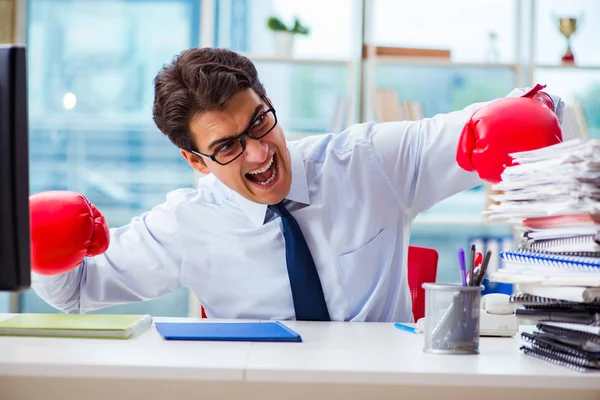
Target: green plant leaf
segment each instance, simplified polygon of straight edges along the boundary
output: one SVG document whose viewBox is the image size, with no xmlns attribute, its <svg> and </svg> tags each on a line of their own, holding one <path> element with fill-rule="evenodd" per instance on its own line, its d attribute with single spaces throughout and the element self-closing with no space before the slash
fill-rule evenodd
<svg viewBox="0 0 600 400">
<path fill-rule="evenodd" d="M 294 25 L 291 31 L 294 33 L 305 35 L 308 35 L 309 33 L 309 28 L 301 23 L 298 18 L 295 18 L 294 23 Z"/>
<path fill-rule="evenodd" d="M 272 16 L 268 18 L 267 22 L 267 26 L 270 30 L 277 31 L 289 31 L 287 27 L 280 18 L 273 16 Z"/>
</svg>

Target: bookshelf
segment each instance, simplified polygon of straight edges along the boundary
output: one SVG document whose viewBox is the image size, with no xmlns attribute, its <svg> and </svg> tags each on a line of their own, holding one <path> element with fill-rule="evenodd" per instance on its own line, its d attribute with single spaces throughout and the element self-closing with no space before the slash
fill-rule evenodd
<svg viewBox="0 0 600 400">
<path fill-rule="evenodd" d="M 559 53 L 563 50 L 564 42 L 557 29 L 555 38 L 545 34 L 540 35 L 539 27 L 548 12 L 555 4 L 543 4 L 538 0 L 512 1 L 514 14 L 503 22 L 511 23 L 513 27 L 512 44 L 512 55 L 506 52 L 500 62 L 472 61 L 446 54 L 441 48 L 437 57 L 417 55 L 413 56 L 401 56 L 377 53 L 364 47 L 378 45 L 371 40 L 373 24 L 373 7 L 377 0 L 358 0 L 354 3 L 363 7 L 360 14 L 362 35 L 356 43 L 356 49 L 352 57 L 340 59 L 300 58 L 282 58 L 263 56 L 253 57 L 258 62 L 312 65 L 333 64 L 344 65 L 354 72 L 348 86 L 354 112 L 348 117 L 348 124 L 377 119 L 374 110 L 373 92 L 378 88 L 377 80 L 382 69 L 403 71 L 412 70 L 418 71 L 427 70 L 432 76 L 449 71 L 468 76 L 474 71 L 482 75 L 501 76 L 507 86 L 505 93 L 500 89 L 495 93 L 481 96 L 477 101 L 503 96 L 515 87 L 533 86 L 540 78 L 542 83 L 547 84 L 550 92 L 562 94 L 561 81 L 568 80 L 577 73 L 600 74 L 600 63 L 569 65 L 553 64 L 550 59 L 539 58 L 536 52 L 539 46 L 551 47 Z M 417 220 L 415 225 L 431 227 L 437 226 L 441 229 L 465 224 L 478 229 L 490 225 L 499 225 L 481 218 L 478 214 L 484 207 L 484 200 L 479 210 L 473 209 L 472 214 L 452 216 L 445 213 L 433 213 Z M 559 72 L 561 79 L 546 75 L 535 77 L 543 71 Z M 595 6 L 577 1 L 572 5 L 579 10 Z M 289 135 L 292 140 L 309 135 L 293 133 Z M 582 48 L 576 46 L 576 56 L 584 52 Z M 413 40 L 398 38 L 401 43 Z M 436 113 L 426 111 L 426 117 Z M 483 199 L 483 191 L 477 194 Z M 453 111 L 447 107 L 443 112 Z M 568 96 L 560 96 L 569 101 Z"/>
<path fill-rule="evenodd" d="M 352 67 L 354 63 L 352 59 L 328 58 L 303 58 L 262 55 L 255 55 L 247 54 L 246 56 L 255 63 L 264 63 L 287 64 L 297 64 L 304 65 L 302 64 L 319 65 L 335 65 Z"/>
<path fill-rule="evenodd" d="M 535 69 L 548 69 L 571 70 L 579 70 L 600 71 L 600 65 L 578 65 L 546 64 L 534 64 L 529 67 Z"/>
</svg>

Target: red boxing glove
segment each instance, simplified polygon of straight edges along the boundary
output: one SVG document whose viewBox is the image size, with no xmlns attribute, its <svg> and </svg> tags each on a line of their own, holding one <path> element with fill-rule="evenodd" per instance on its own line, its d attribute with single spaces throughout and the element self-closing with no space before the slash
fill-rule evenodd
<svg viewBox="0 0 600 400">
<path fill-rule="evenodd" d="M 505 167 L 513 165 L 513 159 L 509 154 L 517 152 L 533 150 L 556 144 L 562 141 L 562 132 L 559 120 L 554 111 L 552 99 L 544 92 L 539 91 L 546 86 L 538 84 L 527 93 L 518 98 L 505 98 L 494 101 L 476 111 L 463 128 L 458 145 L 456 158 L 460 167 L 468 171 L 476 171 L 481 178 L 489 182 L 496 183 L 501 181 L 501 175 Z"/>
<path fill-rule="evenodd" d="M 80 194 L 66 191 L 47 191 L 30 196 L 31 250 L 32 270 L 40 275 L 52 275 L 62 273 L 73 269 L 80 265 L 84 257 L 98 255 L 104 253 L 109 245 L 109 229 L 104 217 L 100 212 L 87 198 Z"/>
</svg>

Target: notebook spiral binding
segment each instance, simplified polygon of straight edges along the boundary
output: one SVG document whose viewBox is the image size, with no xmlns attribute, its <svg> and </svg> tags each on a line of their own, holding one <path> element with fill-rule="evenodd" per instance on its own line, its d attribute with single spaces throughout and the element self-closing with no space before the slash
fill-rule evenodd
<svg viewBox="0 0 600 400">
<path fill-rule="evenodd" d="M 543 310 L 541 309 L 550 310 L 573 311 L 586 311 L 592 313 L 600 313 L 600 303 L 571 303 L 567 304 L 550 304 L 528 305 L 524 305 L 524 309 L 534 309 Z"/>
<path fill-rule="evenodd" d="M 580 304 L 580 303 L 546 297 L 539 296 L 523 293 L 517 293 L 509 296 L 509 302 L 514 303 L 526 305 L 539 305 L 562 306 L 560 305 L 570 306 Z"/>
<path fill-rule="evenodd" d="M 549 343 L 539 337 L 523 331 L 521 335 L 522 340 L 530 344 L 534 347 L 544 348 L 548 351 L 557 351 L 563 353 L 567 353 L 575 357 L 579 357 L 588 362 L 590 367 L 591 366 L 597 367 L 600 359 L 600 354 L 588 351 L 563 344 L 553 342 Z"/>
<path fill-rule="evenodd" d="M 583 303 L 545 297 L 522 293 L 515 293 L 509 297 L 509 303 L 520 304 L 527 309 L 558 309 L 569 310 L 567 309 L 594 312 L 600 312 L 600 301 L 595 301 Z"/>
<path fill-rule="evenodd" d="M 524 345 L 519 348 L 524 354 L 558 365 L 580 372 L 586 372 L 593 369 L 580 364 L 585 362 L 583 358 L 568 355 L 564 355 L 564 357 L 557 356 L 561 353 L 547 351 L 547 350 L 537 347 L 528 347 Z"/>
<path fill-rule="evenodd" d="M 538 323 L 536 326 L 541 331 L 550 333 L 558 335 L 564 335 L 576 338 L 581 339 L 587 340 L 594 343 L 600 344 L 600 336 L 587 332 L 573 330 L 569 330 L 554 326 L 542 325 Z"/>
<path fill-rule="evenodd" d="M 579 271 L 600 272 L 600 258 L 575 256 L 545 253 L 536 252 L 520 249 L 522 250 L 510 251 L 504 251 L 499 254 L 503 260 L 526 264 L 536 264 L 569 269 Z"/>
<path fill-rule="evenodd" d="M 599 236 L 591 234 L 593 235 L 586 235 L 564 238 L 535 240 L 526 242 L 524 245 L 524 250 L 530 250 L 547 254 L 557 254 L 570 256 L 587 257 L 600 257 L 600 251 L 563 251 L 559 252 L 553 251 L 547 251 L 547 249 L 555 247 L 566 247 L 576 245 L 583 245 L 585 244 L 598 245 L 598 249 L 600 250 L 600 244 L 597 240 Z"/>
</svg>

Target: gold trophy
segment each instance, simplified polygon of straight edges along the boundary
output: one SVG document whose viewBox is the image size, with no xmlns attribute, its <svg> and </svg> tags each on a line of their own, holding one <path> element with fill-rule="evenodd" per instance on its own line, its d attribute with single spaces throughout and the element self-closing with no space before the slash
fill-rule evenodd
<svg viewBox="0 0 600 400">
<path fill-rule="evenodd" d="M 562 57 L 562 64 L 567 64 L 571 65 L 576 63 L 571 48 L 571 36 L 576 32 L 577 28 L 577 18 L 558 18 L 560 32 L 566 37 L 567 41 L 567 48 L 565 53 Z"/>
</svg>

